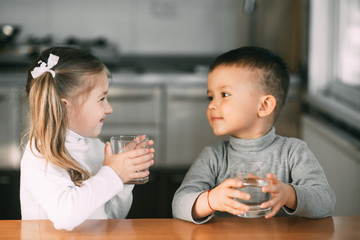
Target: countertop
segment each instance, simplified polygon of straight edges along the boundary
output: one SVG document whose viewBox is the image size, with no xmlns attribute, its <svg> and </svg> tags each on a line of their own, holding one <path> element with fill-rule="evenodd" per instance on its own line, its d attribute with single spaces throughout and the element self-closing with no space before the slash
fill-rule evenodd
<svg viewBox="0 0 360 240">
<path fill-rule="evenodd" d="M 360 239 L 360 216 L 349 216 L 347 217 L 330 217 L 322 219 L 310 219 L 298 217 L 280 217 L 268 219 L 260 218 L 248 219 L 233 217 L 235 218 L 215 218 L 205 224 L 199 225 L 177 219 L 164 218 L 154 219 L 134 219 L 100 220 L 88 220 L 73 230 L 72 231 L 60 230 L 54 229 L 53 224 L 48 220 L 6 220 L 0 221 L 0 239 L 82 239 L 139 239 L 143 240 L 150 239 L 227 239 L 265 239 L 290 240 L 302 239 L 310 240 L 333 239 L 337 240 L 352 239 Z"/>
</svg>

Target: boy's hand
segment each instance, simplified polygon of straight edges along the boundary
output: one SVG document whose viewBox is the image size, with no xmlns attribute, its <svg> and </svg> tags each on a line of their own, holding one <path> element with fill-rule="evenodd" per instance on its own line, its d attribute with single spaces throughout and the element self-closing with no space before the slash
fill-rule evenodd
<svg viewBox="0 0 360 240">
<path fill-rule="evenodd" d="M 246 200 L 250 200 L 250 195 L 233 188 L 242 188 L 242 182 L 234 179 L 227 179 L 222 183 L 215 188 L 210 191 L 209 196 L 209 201 L 211 206 L 214 210 L 221 211 L 225 211 L 235 215 L 244 214 L 244 211 L 249 211 L 249 206 L 245 205 L 234 199 L 237 198 Z"/>
<path fill-rule="evenodd" d="M 125 152 L 117 154 L 113 154 L 110 145 L 107 141 L 105 148 L 105 153 L 104 166 L 108 166 L 112 168 L 120 178 L 123 183 L 127 183 L 132 179 L 143 178 L 149 175 L 149 171 L 138 172 L 147 168 L 154 164 L 154 159 L 153 161 L 154 153 L 154 148 L 147 149 L 145 148 L 132 150 Z"/>
<path fill-rule="evenodd" d="M 262 191 L 265 192 L 271 193 L 271 197 L 272 196 L 270 200 L 261 204 L 261 207 L 264 208 L 272 207 L 272 209 L 270 213 L 265 216 L 265 218 L 270 218 L 274 216 L 280 209 L 284 205 L 291 209 L 296 209 L 297 204 L 296 201 L 296 195 L 295 191 L 291 185 L 283 183 L 284 182 L 279 181 L 275 175 L 271 173 L 270 173 L 266 175 L 270 185 L 262 187 Z"/>
</svg>

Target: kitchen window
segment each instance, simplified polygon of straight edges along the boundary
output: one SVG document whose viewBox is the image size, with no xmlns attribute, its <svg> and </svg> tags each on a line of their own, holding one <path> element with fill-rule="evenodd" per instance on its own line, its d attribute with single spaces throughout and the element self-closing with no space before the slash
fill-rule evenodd
<svg viewBox="0 0 360 240">
<path fill-rule="evenodd" d="M 309 105 L 321 111 L 331 118 L 335 119 L 347 127 L 360 131 L 360 0 L 317 0 L 310 2 L 309 39 L 309 75 L 308 94 L 307 101 Z"/>
<path fill-rule="evenodd" d="M 335 28 L 334 35 L 335 44 L 334 49 L 334 62 L 334 83 L 332 87 L 332 94 L 343 100 L 352 104 L 358 109 L 360 108 L 360 104 L 359 100 L 360 96 L 360 0 L 343 0 L 334 2 L 339 5 L 334 7 L 338 12 L 338 16 L 334 13 L 334 21 L 338 20 L 336 26 L 336 21 L 334 24 Z"/>
</svg>

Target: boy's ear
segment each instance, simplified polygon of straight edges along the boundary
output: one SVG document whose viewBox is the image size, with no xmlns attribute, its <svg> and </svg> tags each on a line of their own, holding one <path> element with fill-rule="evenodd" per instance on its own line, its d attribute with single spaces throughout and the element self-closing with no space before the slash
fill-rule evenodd
<svg viewBox="0 0 360 240">
<path fill-rule="evenodd" d="M 265 95 L 267 96 L 263 96 L 261 100 L 261 104 L 259 109 L 258 112 L 258 116 L 262 118 L 266 117 L 272 114 L 276 106 L 276 100 L 274 96 L 270 95 Z"/>
</svg>

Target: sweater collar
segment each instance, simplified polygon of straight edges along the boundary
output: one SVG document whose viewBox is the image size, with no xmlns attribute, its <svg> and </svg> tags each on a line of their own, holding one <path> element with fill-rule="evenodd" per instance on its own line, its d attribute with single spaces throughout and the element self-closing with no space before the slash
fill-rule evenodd
<svg viewBox="0 0 360 240">
<path fill-rule="evenodd" d="M 84 137 L 80 135 L 69 129 L 67 129 L 66 132 L 66 142 L 71 143 L 79 143 L 86 144 L 87 142 L 87 138 Z"/>
<path fill-rule="evenodd" d="M 237 138 L 233 136 L 230 136 L 229 141 L 229 145 L 230 149 L 236 152 L 258 152 L 263 150 L 270 146 L 275 140 L 276 136 L 274 127 L 272 127 L 268 133 L 261 137 L 254 139 L 245 139 Z"/>
</svg>

